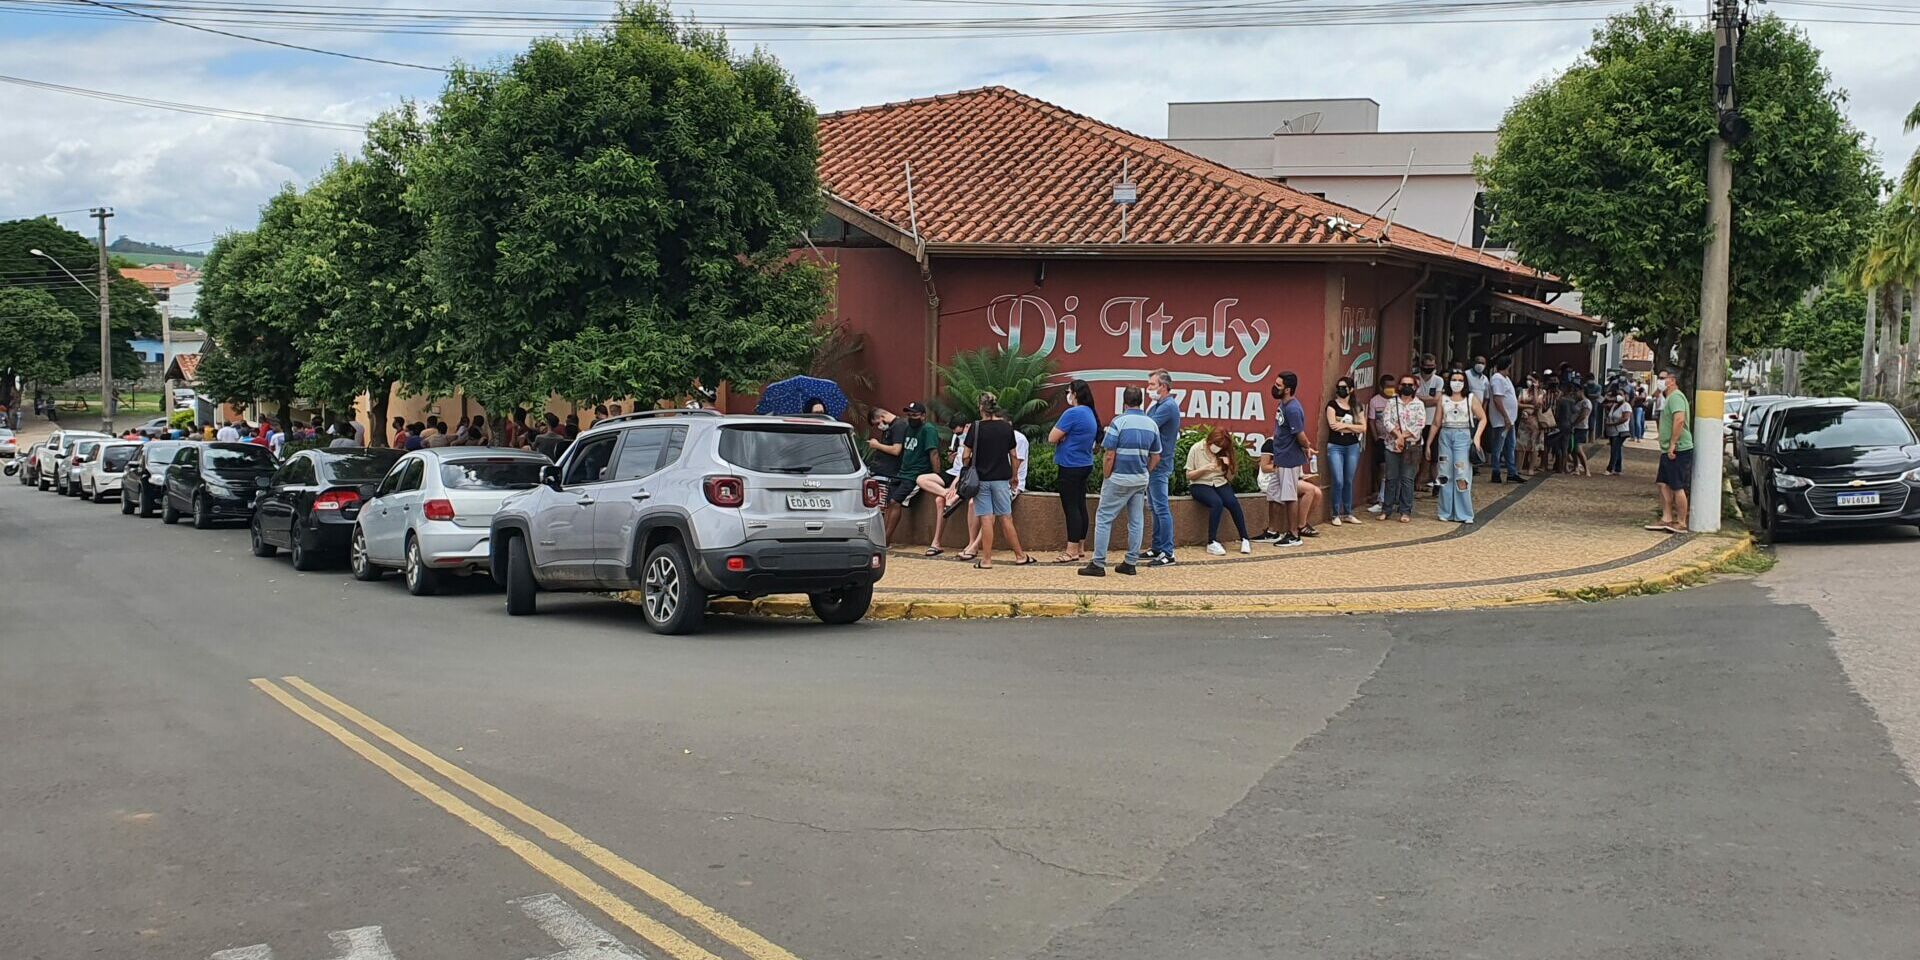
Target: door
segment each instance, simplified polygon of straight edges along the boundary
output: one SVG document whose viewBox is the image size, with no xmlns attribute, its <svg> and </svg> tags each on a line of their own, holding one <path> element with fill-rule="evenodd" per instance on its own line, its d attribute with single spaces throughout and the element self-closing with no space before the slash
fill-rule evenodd
<svg viewBox="0 0 1920 960">
<path fill-rule="evenodd" d="M 282 546 L 290 546 L 297 501 L 301 490 L 311 486 L 314 473 L 311 458 L 297 457 L 280 467 L 273 476 L 265 495 L 257 509 L 258 523 L 264 539 L 270 543 Z"/>
<path fill-rule="evenodd" d="M 366 535 L 368 552 L 374 558 L 384 563 L 397 564 L 403 560 L 406 533 L 412 522 L 422 509 L 422 485 L 426 460 L 419 456 L 409 456 L 396 464 L 383 479 L 375 508 L 371 511 L 363 510 L 360 520 Z M 369 523 L 369 511 L 373 515 Z"/>
<path fill-rule="evenodd" d="M 612 432 L 577 440 L 561 462 L 562 490 L 543 492 L 531 520 L 533 560 L 541 569 L 542 580 L 579 582 L 593 580 L 595 558 L 594 509 L 610 477 L 613 455 L 619 435 Z"/>
<path fill-rule="evenodd" d="M 595 578 L 609 587 L 622 587 L 629 578 L 629 560 L 637 520 L 660 499 L 659 492 L 648 489 L 648 479 L 672 460 L 668 453 L 677 454 L 686 427 L 658 424 L 631 428 L 624 431 L 604 493 L 594 508 L 594 538 L 597 563 Z"/>
<path fill-rule="evenodd" d="M 165 499 L 170 500 L 178 511 L 191 509 L 192 492 L 199 479 L 199 448 L 194 446 L 182 447 L 166 474 Z"/>
</svg>

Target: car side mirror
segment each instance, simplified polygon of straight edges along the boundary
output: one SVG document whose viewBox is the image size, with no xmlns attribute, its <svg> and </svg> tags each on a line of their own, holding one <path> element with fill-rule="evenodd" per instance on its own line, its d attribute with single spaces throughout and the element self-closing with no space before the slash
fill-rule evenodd
<svg viewBox="0 0 1920 960">
<path fill-rule="evenodd" d="M 545 465 L 540 468 L 540 483 L 555 491 L 562 489 L 560 468 L 556 465 Z"/>
</svg>

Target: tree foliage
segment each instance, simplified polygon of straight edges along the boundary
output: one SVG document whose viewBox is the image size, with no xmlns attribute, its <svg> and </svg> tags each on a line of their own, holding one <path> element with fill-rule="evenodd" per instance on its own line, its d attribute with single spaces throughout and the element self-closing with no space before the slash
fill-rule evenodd
<svg viewBox="0 0 1920 960">
<path fill-rule="evenodd" d="M 344 409 L 361 393 L 370 394 L 375 433 L 384 437 L 386 399 L 395 383 L 411 394 L 451 390 L 434 309 L 435 302 L 425 276 L 426 223 L 404 202 L 412 166 L 426 133 L 417 109 L 410 101 L 374 120 L 358 158 L 342 157 L 310 187 L 299 205 L 290 269 L 302 290 L 319 302 L 315 322 L 296 333 L 301 359 L 297 382 L 301 395 L 325 400 L 329 409 Z"/>
<path fill-rule="evenodd" d="M 0 222 L 0 288 L 34 289 L 45 293 L 73 316 L 82 319 L 80 327 L 65 346 L 65 360 L 72 376 L 98 372 L 100 364 L 98 327 L 99 307 L 95 294 L 99 255 L 97 246 L 49 217 Z M 158 335 L 161 325 L 150 291 L 140 282 L 115 274 L 110 277 L 109 289 L 114 377 L 132 379 L 141 376 L 144 367 L 129 341 L 142 334 Z M 48 259 L 30 254 L 38 248 L 72 271 L 86 286 L 82 287 Z"/>
<path fill-rule="evenodd" d="M 1909 284 L 1920 286 L 1920 149 L 1916 149 L 1909 161 L 1899 182 L 1882 208 L 1871 240 L 1860 265 L 1860 280 L 1864 285 Z M 1920 102 L 1906 118 L 1905 130 L 1910 133 L 1920 129 Z"/>
<path fill-rule="evenodd" d="M 198 306 L 201 321 L 212 342 L 197 371 L 199 390 L 219 401 L 240 404 L 262 399 L 275 402 L 283 419 L 294 401 L 302 359 L 299 334 L 317 325 L 322 313 L 313 284 L 298 266 L 304 253 L 297 223 L 303 198 L 289 185 L 264 205 L 260 224 L 255 231 L 229 234 L 216 241 L 206 260 Z"/>
<path fill-rule="evenodd" d="M 16 380 L 51 384 L 67 380 L 73 372 L 69 362 L 72 343 L 89 327 L 47 292 L 38 289 L 0 286 L 0 403 L 13 403 L 11 393 Z"/>
<path fill-rule="evenodd" d="M 1047 416 L 1053 405 L 1053 399 L 1047 395 L 1048 385 L 1056 370 L 1053 360 L 1041 354 L 1010 352 L 1001 346 L 957 353 L 950 364 L 938 370 L 946 390 L 935 402 L 935 411 L 942 420 L 977 417 L 977 397 L 984 392 L 994 393 L 1005 418 L 1031 437 L 1039 436 L 1048 425 Z"/>
<path fill-rule="evenodd" d="M 1657 348 L 1695 333 L 1707 228 L 1706 156 L 1717 127 L 1711 88 L 1713 37 L 1704 24 L 1681 20 L 1669 6 L 1648 4 L 1607 20 L 1584 57 L 1563 75 L 1537 86 L 1512 106 L 1501 126 L 1495 155 L 1477 165 L 1504 237 L 1528 263 L 1565 276 L 1582 290 L 1587 310 L 1630 327 Z M 1879 178 L 1862 136 L 1843 116 L 1844 101 L 1805 35 L 1772 15 L 1751 23 L 1740 48 L 1737 96 L 1753 135 L 1731 153 L 1735 168 L 1729 344 L 1733 351 L 1780 344 L 1781 323 L 1790 306 L 1856 250 L 1874 206 Z"/>
<path fill-rule="evenodd" d="M 1797 303 L 1788 310 L 1781 332 L 1783 342 L 1805 353 L 1800 370 L 1800 394 L 1810 396 L 1855 396 L 1858 390 L 1866 301 L 1865 293 L 1841 281 L 1836 274 L 1835 282 L 1826 285 L 1808 302 Z"/>
<path fill-rule="evenodd" d="M 824 269 L 787 260 L 788 246 L 819 211 L 815 112 L 777 63 L 763 53 L 734 57 L 721 35 L 676 23 L 662 7 L 630 5 L 604 31 L 537 42 L 498 73 L 460 69 L 449 79 L 408 199 L 429 225 L 429 276 L 446 307 L 450 342 L 462 387 L 491 409 L 541 399 L 550 391 L 583 403 L 630 396 L 645 402 L 725 381 L 761 382 L 799 371 L 806 361 L 827 302 Z"/>
</svg>

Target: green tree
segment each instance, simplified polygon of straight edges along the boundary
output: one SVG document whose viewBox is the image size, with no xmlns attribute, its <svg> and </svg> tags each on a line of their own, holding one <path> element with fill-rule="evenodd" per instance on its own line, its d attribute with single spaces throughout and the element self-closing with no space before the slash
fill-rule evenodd
<svg viewBox="0 0 1920 960">
<path fill-rule="evenodd" d="M 99 253 L 96 245 L 49 217 L 0 222 L 0 288 L 36 289 L 46 293 L 83 324 L 66 346 L 65 357 L 71 376 L 95 373 L 99 368 L 99 305 L 95 295 Z M 129 341 L 139 335 L 159 335 L 160 323 L 152 295 L 143 284 L 113 273 L 109 282 L 114 377 L 129 380 L 142 376 L 144 367 Z M 36 248 L 45 252 L 78 276 L 84 288 L 46 258 L 29 253 Z"/>
<path fill-rule="evenodd" d="M 412 163 L 424 139 L 425 129 L 415 105 L 407 102 L 375 119 L 358 158 L 341 157 L 307 192 L 299 206 L 297 248 L 292 265 L 303 296 L 317 298 L 322 307 L 314 323 L 298 332 L 301 360 L 297 383 L 302 395 L 326 399 L 329 409 L 347 409 L 358 394 L 367 393 L 374 438 L 385 444 L 388 399 L 396 383 L 407 393 L 449 391 L 452 372 L 443 361 L 442 328 L 435 322 L 433 297 L 425 277 L 426 222 L 404 203 Z"/>
<path fill-rule="evenodd" d="M 1588 311 L 1622 323 L 1662 352 L 1677 343 L 1689 357 L 1697 327 L 1707 203 L 1705 175 L 1707 149 L 1718 128 L 1711 93 L 1713 40 L 1704 23 L 1684 21 L 1665 5 L 1646 4 L 1607 20 L 1584 57 L 1563 74 L 1532 89 L 1511 108 L 1501 124 L 1495 155 L 1476 164 L 1499 220 L 1497 231 L 1530 264 L 1563 275 L 1581 288 Z M 1751 24 L 1740 47 L 1737 98 L 1753 134 L 1732 152 L 1735 170 L 1729 346 L 1733 352 L 1778 344 L 1782 319 L 1799 297 L 1854 254 L 1874 206 L 1879 177 L 1862 137 L 1843 115 L 1844 100 L 1805 35 L 1772 15 Z"/>
<path fill-rule="evenodd" d="M 1783 340 L 1805 353 L 1800 372 L 1800 394 L 1810 396 L 1857 396 L 1866 301 L 1864 292 L 1845 282 L 1836 274 L 1833 281 L 1825 286 L 1808 302 L 1795 304 L 1788 312 L 1781 332 Z"/>
<path fill-rule="evenodd" d="M 0 403 L 13 406 L 17 398 L 13 395 L 15 382 L 60 383 L 72 375 L 69 359 L 72 344 L 88 327 L 50 294 L 40 289 L 0 286 Z"/>
<path fill-rule="evenodd" d="M 448 80 L 408 200 L 429 221 L 429 277 L 444 304 L 461 386 L 491 410 L 543 399 L 549 390 L 585 403 L 631 395 L 643 403 L 725 381 L 766 382 L 801 370 L 816 339 L 815 322 L 826 309 L 828 273 L 814 264 L 788 262 L 788 247 L 819 212 L 815 110 L 770 55 L 732 55 L 722 35 L 675 22 L 663 7 L 637 2 L 597 33 L 538 41 L 499 72 L 460 69 Z"/>
<path fill-rule="evenodd" d="M 1048 395 L 1048 384 L 1057 369 L 1052 359 L 1041 354 L 1010 352 L 1001 346 L 957 353 L 949 366 L 939 368 L 939 376 L 945 388 L 934 404 L 936 412 L 943 421 L 958 417 L 972 418 L 977 416 L 977 397 L 984 392 L 993 392 L 1004 415 L 1014 426 L 1032 437 L 1039 437 L 1048 425 L 1047 416 L 1053 405 L 1053 398 Z"/>
<path fill-rule="evenodd" d="M 203 326 L 213 342 L 196 373 L 201 391 L 218 400 L 238 404 L 264 400 L 274 402 L 283 421 L 287 416 L 295 398 L 302 357 L 298 341 L 302 332 L 316 326 L 324 311 L 300 266 L 302 236 L 297 225 L 302 199 L 289 185 L 265 204 L 257 230 L 226 235 L 215 242 L 206 262 L 198 308 Z"/>
</svg>

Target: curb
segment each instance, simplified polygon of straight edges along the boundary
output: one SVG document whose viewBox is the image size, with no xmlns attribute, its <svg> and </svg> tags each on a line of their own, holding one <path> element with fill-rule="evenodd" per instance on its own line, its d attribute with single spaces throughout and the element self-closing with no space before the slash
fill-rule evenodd
<svg viewBox="0 0 1920 960">
<path fill-rule="evenodd" d="M 1571 591 L 1561 590 L 1464 602 L 1307 604 L 1291 603 L 1214 605 L 1171 602 L 1147 605 L 1048 601 L 992 603 L 915 600 L 875 600 L 867 620 L 958 620 L 1095 616 L 1176 616 L 1361 615 L 1491 609 L 1575 602 L 1587 602 L 1688 587 L 1704 582 L 1724 565 L 1756 549 L 1750 534 L 1714 556 L 1667 572 L 1632 580 L 1611 582 Z M 709 612 L 732 615 L 785 618 L 813 618 L 808 600 L 780 597 L 750 601 L 730 598 L 713 600 Z M 640 603 L 639 591 L 627 591 L 618 595 L 623 602 Z"/>
</svg>

